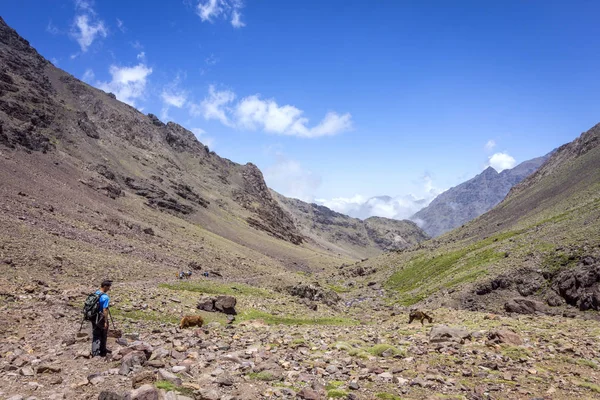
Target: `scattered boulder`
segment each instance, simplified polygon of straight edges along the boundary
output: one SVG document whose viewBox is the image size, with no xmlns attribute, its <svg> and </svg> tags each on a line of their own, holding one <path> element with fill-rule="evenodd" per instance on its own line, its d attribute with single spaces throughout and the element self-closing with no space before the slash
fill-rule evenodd
<svg viewBox="0 0 600 400">
<path fill-rule="evenodd" d="M 503 343 L 513 345 L 522 345 L 523 341 L 519 335 L 513 332 L 506 329 L 496 329 L 498 330 L 493 330 L 488 333 L 488 340 L 492 343 L 499 344 Z"/>
<path fill-rule="evenodd" d="M 135 389 L 147 384 L 153 384 L 156 380 L 156 375 L 154 372 L 150 371 L 141 371 L 133 376 L 132 379 L 132 387 Z"/>
<path fill-rule="evenodd" d="M 132 391 L 126 396 L 125 395 L 125 400 L 159 400 L 159 393 L 157 389 L 153 386 L 148 384 L 142 386 L 139 388 Z"/>
<path fill-rule="evenodd" d="M 182 382 L 181 378 L 180 378 L 176 375 L 170 372 L 165 369 L 159 369 L 158 374 L 158 378 L 161 380 L 170 382 L 175 385 L 180 386 L 181 386 Z"/>
<path fill-rule="evenodd" d="M 471 340 L 471 335 L 469 331 L 465 328 L 459 327 L 449 327 L 445 325 L 437 325 L 432 327 L 429 335 L 429 342 L 432 343 L 453 342 L 462 344 L 467 339 Z"/>
<path fill-rule="evenodd" d="M 102 391 L 99 395 L 98 400 L 125 400 L 125 396 L 122 395 L 111 391 Z"/>
<path fill-rule="evenodd" d="M 298 297 L 302 299 L 306 299 L 312 301 L 318 301 L 323 303 L 329 306 L 334 306 L 338 304 L 341 300 L 338 294 L 334 291 L 329 289 L 325 289 L 321 287 L 318 283 L 310 284 L 301 283 L 294 286 L 288 288 L 288 292 L 292 295 Z"/>
<path fill-rule="evenodd" d="M 221 312 L 230 315 L 236 315 L 237 313 L 235 309 L 235 306 L 237 302 L 236 298 L 232 296 L 223 295 L 216 297 L 203 297 L 198 301 L 197 307 L 199 310 L 211 312 Z"/>
<path fill-rule="evenodd" d="M 512 313 L 524 314 L 547 313 L 547 308 L 543 303 L 539 301 L 523 298 L 514 298 L 505 303 L 504 307 L 506 311 Z"/>
</svg>

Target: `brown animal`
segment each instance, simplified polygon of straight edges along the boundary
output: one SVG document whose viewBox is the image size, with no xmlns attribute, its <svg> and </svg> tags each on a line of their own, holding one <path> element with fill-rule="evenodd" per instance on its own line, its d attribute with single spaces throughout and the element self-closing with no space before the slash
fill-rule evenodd
<svg viewBox="0 0 600 400">
<path fill-rule="evenodd" d="M 412 310 L 409 316 L 409 324 L 413 322 L 412 321 L 416 319 L 421 321 L 422 325 L 424 325 L 424 320 L 428 320 L 429 324 L 433 322 L 433 318 L 429 316 L 423 312 L 419 310 Z"/>
<path fill-rule="evenodd" d="M 202 316 L 196 315 L 187 315 L 182 318 L 180 324 L 180 329 L 183 329 L 189 327 L 196 326 L 200 327 L 202 326 L 204 321 L 203 320 Z"/>
</svg>

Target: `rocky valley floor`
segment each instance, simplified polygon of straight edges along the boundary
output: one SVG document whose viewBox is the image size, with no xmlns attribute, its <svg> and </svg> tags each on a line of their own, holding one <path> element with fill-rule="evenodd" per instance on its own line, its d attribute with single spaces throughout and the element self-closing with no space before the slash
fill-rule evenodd
<svg viewBox="0 0 600 400">
<path fill-rule="evenodd" d="M 340 304 L 334 309 L 321 305 L 315 312 L 288 295 L 237 284 L 196 279 L 191 281 L 162 283 L 154 281 L 117 284 L 111 293 L 116 326 L 125 333 L 121 339 L 108 339 L 112 354 L 106 359 L 89 359 L 90 342 L 88 326 L 78 333 L 81 304 L 90 287 L 48 287 L 42 282 L 23 287 L 5 287 L 0 292 L 0 398 L 5 399 L 316 399 L 547 399 L 600 398 L 600 323 L 592 319 L 551 316 L 511 316 L 445 309 L 428 310 L 434 319 L 434 323 L 408 323 L 408 310 L 383 305 L 372 299 L 348 308 Z M 194 306 L 203 294 L 234 294 L 238 300 L 236 321 L 230 325 L 223 314 L 199 312 Z M 178 329 L 177 322 L 184 314 L 200 314 L 206 319 L 203 328 Z"/>
</svg>

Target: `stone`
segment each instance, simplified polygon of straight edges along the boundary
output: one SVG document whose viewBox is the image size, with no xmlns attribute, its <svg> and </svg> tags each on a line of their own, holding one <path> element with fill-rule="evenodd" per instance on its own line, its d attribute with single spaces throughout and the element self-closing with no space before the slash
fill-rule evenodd
<svg viewBox="0 0 600 400">
<path fill-rule="evenodd" d="M 147 384 L 153 384 L 156 380 L 156 374 L 152 371 L 142 371 L 133 375 L 132 380 L 132 387 L 135 389 Z"/>
<path fill-rule="evenodd" d="M 88 375 L 87 378 L 88 382 L 95 386 L 96 385 L 97 385 L 104 382 L 105 379 L 104 378 L 100 373 L 96 373 L 94 374 Z"/>
<path fill-rule="evenodd" d="M 33 370 L 30 366 L 26 366 L 20 369 L 20 374 L 27 377 L 35 375 Z"/>
<path fill-rule="evenodd" d="M 471 340 L 471 334 L 465 328 L 459 327 L 449 327 L 445 325 L 437 325 L 432 327 L 429 334 L 429 339 L 430 343 L 439 343 L 448 342 L 463 343 L 467 339 Z"/>
<path fill-rule="evenodd" d="M 353 380 L 348 385 L 348 387 L 352 390 L 359 390 L 360 388 L 360 386 L 357 381 Z"/>
<path fill-rule="evenodd" d="M 523 298 L 514 298 L 505 303 L 504 307 L 507 312 L 522 314 L 546 313 L 547 309 L 545 305 L 541 302 L 535 300 Z"/>
<path fill-rule="evenodd" d="M 520 336 L 513 332 L 506 329 L 499 329 L 488 332 L 488 340 L 493 343 L 498 343 L 496 344 L 504 343 L 512 345 L 522 345 L 523 342 Z"/>
<path fill-rule="evenodd" d="M 225 373 L 226 374 L 222 374 L 217 377 L 216 382 L 219 386 L 232 386 L 234 383 L 233 378 L 229 375 Z"/>
<path fill-rule="evenodd" d="M 98 400 L 124 400 L 125 396 L 122 395 L 115 392 L 109 391 L 102 391 L 99 395 Z"/>
<path fill-rule="evenodd" d="M 317 391 L 308 388 L 304 388 L 296 395 L 300 398 L 306 400 L 319 400 L 323 398 Z"/>
<path fill-rule="evenodd" d="M 127 400 L 159 400 L 159 393 L 157 389 L 153 386 L 148 384 L 141 387 L 130 392 L 125 398 Z"/>
<path fill-rule="evenodd" d="M 224 295 L 221 295 L 216 298 L 214 304 L 215 309 L 223 313 L 227 314 L 236 315 L 235 306 L 237 302 L 236 297 Z"/>
<path fill-rule="evenodd" d="M 181 378 L 170 372 L 165 369 L 159 369 L 158 374 L 158 379 L 170 382 L 177 386 L 181 386 L 182 382 Z"/>
<path fill-rule="evenodd" d="M 37 373 L 57 373 L 61 372 L 61 367 L 44 364 L 40 364 L 37 368 Z"/>
</svg>

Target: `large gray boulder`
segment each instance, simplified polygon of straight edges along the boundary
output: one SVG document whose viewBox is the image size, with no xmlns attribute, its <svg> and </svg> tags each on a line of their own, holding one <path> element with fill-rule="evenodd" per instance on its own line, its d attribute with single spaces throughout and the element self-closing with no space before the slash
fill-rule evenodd
<svg viewBox="0 0 600 400">
<path fill-rule="evenodd" d="M 444 325 L 437 325 L 432 327 L 429 335 L 429 339 L 430 343 L 441 343 L 446 342 L 463 343 L 467 339 L 471 340 L 471 335 L 469 331 L 465 328 L 461 327 L 451 327 Z"/>
<path fill-rule="evenodd" d="M 547 313 L 547 307 L 542 302 L 530 299 L 524 298 L 514 298 L 505 303 L 504 307 L 507 312 L 522 314 L 526 314 Z"/>
</svg>

